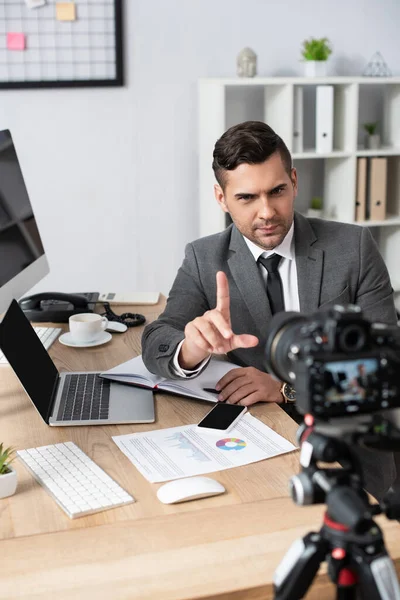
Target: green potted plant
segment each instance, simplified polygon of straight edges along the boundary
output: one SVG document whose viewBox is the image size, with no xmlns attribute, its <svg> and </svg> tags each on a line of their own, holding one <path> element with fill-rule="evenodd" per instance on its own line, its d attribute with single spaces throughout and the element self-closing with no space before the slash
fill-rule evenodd
<svg viewBox="0 0 400 600">
<path fill-rule="evenodd" d="M 316 196 L 311 199 L 310 209 L 309 207 L 308 211 L 307 216 L 320 218 L 322 217 L 323 209 L 323 201 L 321 197 Z"/>
<path fill-rule="evenodd" d="M 364 123 L 363 127 L 366 133 L 366 139 L 365 144 L 368 149 L 378 149 L 380 146 L 380 136 L 377 132 L 378 122 L 370 122 L 368 123 Z"/>
<path fill-rule="evenodd" d="M 4 498 L 10 496 L 14 494 L 17 486 L 17 473 L 14 469 L 10 464 L 14 458 L 14 450 L 11 448 L 4 448 L 3 443 L 0 443 L 0 498 Z"/>
<path fill-rule="evenodd" d="M 302 54 L 305 64 L 305 75 L 311 77 L 322 76 L 326 76 L 327 69 L 326 67 L 328 58 L 332 52 L 332 49 L 328 38 L 324 37 L 319 39 L 315 38 L 311 38 L 303 41 Z"/>
</svg>

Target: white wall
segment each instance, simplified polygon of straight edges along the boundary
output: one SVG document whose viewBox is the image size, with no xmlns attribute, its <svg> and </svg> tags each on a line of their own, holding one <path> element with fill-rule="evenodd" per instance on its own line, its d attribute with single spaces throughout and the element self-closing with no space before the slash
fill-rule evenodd
<svg viewBox="0 0 400 600">
<path fill-rule="evenodd" d="M 198 236 L 197 186 L 197 81 L 199 77 L 235 76 L 236 56 L 244 46 L 250 46 L 257 52 L 259 76 L 301 74 L 300 48 L 303 38 L 327 36 L 333 42 L 332 72 L 338 74 L 359 74 L 374 52 L 380 50 L 394 74 L 399 74 L 400 37 L 398 31 L 400 4 L 397 0 L 197 0 L 125 0 L 125 38 L 127 86 L 114 89 L 86 89 L 1 91 L 0 96 L 0 125 L 11 128 L 52 271 L 35 289 L 74 291 L 168 290 L 182 259 L 185 243 Z"/>
</svg>

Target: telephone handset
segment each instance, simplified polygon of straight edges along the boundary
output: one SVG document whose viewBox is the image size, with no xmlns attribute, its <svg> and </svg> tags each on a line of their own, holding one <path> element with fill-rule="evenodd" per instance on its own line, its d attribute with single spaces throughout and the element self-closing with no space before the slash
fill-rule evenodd
<svg viewBox="0 0 400 600">
<path fill-rule="evenodd" d="M 45 292 L 23 298 L 18 302 L 25 315 L 30 321 L 37 322 L 54 322 L 59 323 L 68 322 L 70 316 L 81 313 L 93 312 L 99 296 L 98 292 L 77 294 L 72 294 L 57 292 Z"/>
</svg>

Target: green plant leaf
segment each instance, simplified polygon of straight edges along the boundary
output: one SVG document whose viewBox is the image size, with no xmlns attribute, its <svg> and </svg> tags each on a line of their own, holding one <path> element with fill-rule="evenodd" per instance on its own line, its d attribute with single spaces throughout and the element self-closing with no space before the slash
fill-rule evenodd
<svg viewBox="0 0 400 600">
<path fill-rule="evenodd" d="M 312 38 L 303 41 L 302 55 L 305 60 L 326 61 L 332 52 L 332 49 L 328 38 L 325 37 L 320 39 Z"/>
<path fill-rule="evenodd" d="M 0 443 L 0 474 L 4 474 L 9 472 L 9 467 L 10 463 L 14 460 L 15 456 L 11 456 L 14 454 L 14 450 L 11 446 L 5 449 L 3 443 Z"/>
<path fill-rule="evenodd" d="M 321 197 L 313 197 L 311 201 L 311 208 L 315 210 L 322 210 L 322 208 L 323 202 Z"/>
<path fill-rule="evenodd" d="M 363 126 L 366 132 L 370 135 L 374 135 L 376 132 L 377 127 L 378 123 L 376 122 L 372 122 L 368 123 L 364 123 Z"/>
</svg>

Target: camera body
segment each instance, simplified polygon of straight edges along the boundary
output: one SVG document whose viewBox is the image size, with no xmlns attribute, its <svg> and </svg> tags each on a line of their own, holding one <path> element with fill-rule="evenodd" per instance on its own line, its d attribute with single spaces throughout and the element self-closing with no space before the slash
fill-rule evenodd
<svg viewBox="0 0 400 600">
<path fill-rule="evenodd" d="M 396 326 L 390 326 L 365 320 L 359 307 L 352 305 L 344 307 L 338 305 L 325 311 L 320 311 L 309 316 L 294 312 L 279 313 L 273 317 L 268 330 L 266 349 L 269 370 L 280 379 L 294 385 L 296 389 L 296 409 L 303 414 L 311 413 L 315 418 L 323 420 L 390 409 L 400 407 L 400 329 Z"/>
</svg>

